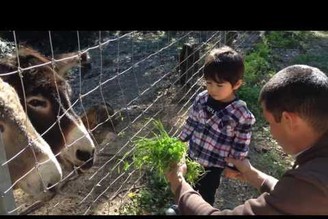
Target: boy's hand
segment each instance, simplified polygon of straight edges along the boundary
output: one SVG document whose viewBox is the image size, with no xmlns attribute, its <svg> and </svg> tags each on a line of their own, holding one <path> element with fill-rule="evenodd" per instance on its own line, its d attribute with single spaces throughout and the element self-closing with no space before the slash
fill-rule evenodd
<svg viewBox="0 0 328 219">
<path fill-rule="evenodd" d="M 225 177 L 233 179 L 240 179 L 241 177 L 241 173 L 238 171 L 232 169 L 228 167 L 227 166 L 224 170 L 224 172 L 223 172 Z"/>
</svg>

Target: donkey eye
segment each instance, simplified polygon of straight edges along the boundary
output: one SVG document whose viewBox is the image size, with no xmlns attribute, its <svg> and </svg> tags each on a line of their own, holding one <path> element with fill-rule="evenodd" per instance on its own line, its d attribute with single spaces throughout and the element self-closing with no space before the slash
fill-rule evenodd
<svg viewBox="0 0 328 219">
<path fill-rule="evenodd" d="M 28 104 L 35 107 L 46 107 L 46 101 L 36 100 L 38 99 L 33 99 L 29 101 L 28 100 Z"/>
</svg>

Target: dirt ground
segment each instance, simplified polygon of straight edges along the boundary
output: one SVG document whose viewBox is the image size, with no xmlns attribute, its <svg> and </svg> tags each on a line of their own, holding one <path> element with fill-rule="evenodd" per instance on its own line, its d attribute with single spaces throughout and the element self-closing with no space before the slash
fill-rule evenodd
<svg viewBox="0 0 328 219">
<path fill-rule="evenodd" d="M 77 112 L 81 114 L 84 109 L 104 101 L 110 104 L 115 110 L 121 112 L 123 120 L 114 128 L 106 125 L 98 127 L 93 133 L 95 137 L 97 148 L 97 159 L 94 165 L 89 171 L 61 184 L 60 193 L 47 202 L 40 202 L 34 200 L 19 189 L 14 191 L 18 212 L 22 214 L 42 215 L 118 215 L 120 206 L 128 199 L 127 194 L 142 186 L 142 175 L 137 171 L 122 171 L 125 162 L 130 160 L 129 154 L 134 150 L 130 140 L 137 136 L 141 136 L 148 132 L 146 127 L 149 117 L 159 118 L 168 128 L 172 128 L 169 133 L 176 133 L 186 116 L 184 113 L 190 105 L 190 97 L 201 87 L 197 85 L 189 91 L 183 88 L 174 85 L 178 75 L 173 71 L 177 64 L 177 55 L 182 42 L 191 41 L 200 41 L 204 42 L 212 36 L 214 32 L 200 33 L 185 37 L 178 45 L 170 47 L 162 53 L 150 55 L 169 44 L 174 36 L 177 40 L 184 35 L 170 36 L 162 36 L 160 32 L 145 35 L 138 34 L 120 41 L 108 44 L 101 55 L 98 50 L 91 51 L 93 61 L 91 70 L 84 72 L 80 79 L 78 71 L 71 74 L 69 79 L 73 90 L 73 102 L 82 94 L 86 93 L 96 87 L 100 81 L 104 82 L 120 72 L 128 71 L 133 73 L 119 76 L 117 80 L 108 80 L 102 87 L 84 97 L 83 104 L 74 105 Z M 258 192 L 245 183 L 223 178 L 217 196 L 215 206 L 221 209 L 232 208 L 242 203 L 247 199 L 258 196 Z M 255 132 L 251 147 L 250 156 L 252 160 L 269 150 L 275 150 L 284 155 L 273 141 L 263 134 L 262 128 L 258 128 Z M 238 48 L 243 51 L 252 46 L 256 42 L 256 38 L 251 38 L 245 33 L 236 38 L 242 42 Z M 160 82 L 154 85 L 157 80 L 167 74 Z M 210 43 L 203 44 L 204 52 Z M 280 67 L 289 63 L 281 61 Z M 103 67 L 99 64 L 102 56 Z M 138 60 L 142 61 L 138 65 L 134 65 Z M 290 55 L 295 56 L 294 49 Z M 142 93 L 149 87 L 149 91 Z M 132 50 L 134 55 L 130 56 Z M 132 64 L 133 69 L 129 70 Z"/>
</svg>

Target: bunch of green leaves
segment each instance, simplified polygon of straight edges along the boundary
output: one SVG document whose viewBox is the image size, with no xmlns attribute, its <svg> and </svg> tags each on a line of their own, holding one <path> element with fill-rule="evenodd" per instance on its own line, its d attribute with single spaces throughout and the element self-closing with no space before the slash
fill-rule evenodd
<svg viewBox="0 0 328 219">
<path fill-rule="evenodd" d="M 203 166 L 201 166 L 198 162 L 194 161 L 189 158 L 186 158 L 187 172 L 185 176 L 186 181 L 190 183 L 193 187 L 195 183 L 202 174 L 204 174 L 205 170 Z"/>
<path fill-rule="evenodd" d="M 196 162 L 185 158 L 186 153 L 186 145 L 176 137 L 170 137 L 164 128 L 163 124 L 159 121 L 154 120 L 153 123 L 155 127 L 156 132 L 153 132 L 154 136 L 149 138 L 143 137 L 135 141 L 135 150 L 133 156 L 133 161 L 135 168 L 141 169 L 152 170 L 162 177 L 164 177 L 165 172 L 169 170 L 169 169 L 173 164 L 178 163 L 182 160 L 185 159 L 186 163 L 188 170 L 185 177 L 188 182 L 192 184 L 195 182 L 203 171 L 203 167 Z"/>
<path fill-rule="evenodd" d="M 140 168 L 145 168 L 149 169 L 152 168 L 159 172 L 160 174 L 164 174 L 167 169 L 170 165 L 174 163 L 178 163 L 185 153 L 186 149 L 185 145 L 178 139 L 174 137 L 170 137 L 164 129 L 163 125 L 158 121 L 154 121 L 154 125 L 160 133 L 154 133 L 155 136 L 151 138 L 147 138 L 143 137 L 138 139 L 135 143 L 135 152 L 133 156 L 134 163 L 135 167 Z"/>
<path fill-rule="evenodd" d="M 154 130 L 153 128 L 152 137 L 141 137 L 135 141 L 135 150 L 134 150 L 131 163 L 125 165 L 125 169 L 133 166 L 143 172 L 145 177 L 146 182 L 145 187 L 136 192 L 133 192 L 129 194 L 130 201 L 119 208 L 120 214 L 148 214 L 156 214 L 163 215 L 165 211 L 173 201 L 171 190 L 165 178 L 165 172 L 175 164 L 184 161 L 187 166 L 187 172 L 185 176 L 186 181 L 188 181 L 192 186 L 204 171 L 204 168 L 197 162 L 185 157 L 187 148 L 185 144 L 175 137 L 170 137 L 160 121 L 153 120 Z"/>
</svg>

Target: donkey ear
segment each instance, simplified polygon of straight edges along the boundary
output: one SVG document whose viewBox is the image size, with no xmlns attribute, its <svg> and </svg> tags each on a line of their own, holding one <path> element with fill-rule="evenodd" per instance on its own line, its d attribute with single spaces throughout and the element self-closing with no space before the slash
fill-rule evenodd
<svg viewBox="0 0 328 219">
<path fill-rule="evenodd" d="M 66 78 L 68 74 L 68 70 L 76 66 L 79 66 L 81 63 L 81 67 L 88 66 L 90 66 L 90 56 L 88 52 L 82 53 L 79 57 L 77 52 L 74 52 L 70 53 L 66 53 L 55 56 L 55 59 L 58 60 L 66 58 L 70 58 L 56 63 L 57 71 L 58 74 L 65 78 Z"/>
</svg>

